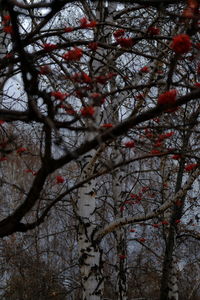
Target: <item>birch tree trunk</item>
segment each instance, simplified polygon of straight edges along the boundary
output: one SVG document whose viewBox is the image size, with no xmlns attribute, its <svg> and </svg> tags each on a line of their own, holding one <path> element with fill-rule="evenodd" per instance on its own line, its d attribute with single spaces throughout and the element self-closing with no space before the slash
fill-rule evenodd
<svg viewBox="0 0 200 300">
<path fill-rule="evenodd" d="M 115 248 L 116 246 L 116 255 L 117 253 L 116 264 L 117 279 L 116 286 L 116 294 L 117 300 L 127 300 L 128 285 L 127 284 L 127 249 L 126 230 L 124 227 L 120 227 L 115 233 L 116 243 Z M 124 213 L 123 210 L 124 207 L 123 202 L 122 192 L 123 188 L 123 172 L 122 168 L 116 170 L 111 173 L 112 179 L 112 194 L 114 205 L 114 215 L 116 220 L 122 217 Z M 120 118 L 119 113 L 119 104 L 121 101 L 120 97 L 116 98 L 113 97 L 111 101 L 112 105 L 108 110 L 110 114 L 112 114 L 113 121 L 114 125 L 118 123 Z M 122 154 L 118 148 L 117 142 L 112 149 L 112 160 L 116 164 L 123 160 Z M 111 80 L 111 91 L 115 86 L 115 80 Z M 122 95 L 127 96 L 125 93 Z"/>
<path fill-rule="evenodd" d="M 90 184 L 87 184 L 79 190 L 78 208 L 79 224 L 78 237 L 79 257 L 79 261 L 82 281 L 83 293 L 83 300 L 98 300 L 102 298 L 103 292 L 103 280 L 102 269 L 103 265 L 101 253 L 99 246 L 93 239 L 93 234 L 96 229 L 95 217 L 96 199 L 96 184 L 94 179 Z M 84 169 L 85 176 L 87 177 L 93 169 L 93 166 L 88 163 L 88 167 Z M 91 152 L 90 155 L 95 155 L 95 153 Z"/>
<path fill-rule="evenodd" d="M 162 275 L 161 286 L 160 300 L 179 300 L 178 283 L 178 267 L 176 258 L 175 254 L 176 244 L 176 238 L 178 230 L 178 225 L 177 221 L 178 221 L 182 218 L 184 205 L 186 195 L 179 199 L 179 201 L 182 204 L 178 207 L 175 202 L 172 213 L 171 214 L 169 222 L 170 223 L 169 227 L 169 231 L 166 242 L 165 254 L 164 258 Z M 185 159 L 186 158 L 182 157 L 179 164 L 179 170 L 177 175 L 175 192 L 181 191 L 184 173 Z M 192 131 L 193 125 L 191 125 L 190 125 L 187 132 L 185 133 L 182 146 L 182 150 L 183 154 L 185 150 L 189 145 L 189 141 Z M 199 114 L 199 110 L 192 114 L 188 123 L 191 124 L 194 124 Z"/>
<path fill-rule="evenodd" d="M 93 180 L 86 184 L 81 188 L 79 190 L 77 205 L 77 213 L 79 221 L 78 238 L 79 260 L 82 281 L 83 295 L 83 300 L 100 300 L 103 296 L 104 280 L 102 272 L 103 264 L 102 257 L 102 253 L 98 243 L 93 238 L 94 234 L 98 228 L 95 211 L 98 202 L 97 193 L 96 180 Z M 82 159 L 85 165 L 82 171 L 81 180 L 83 180 L 92 175 L 100 154 L 101 150 L 92 150 L 84 157 Z M 103 74 L 107 68 L 107 62 L 108 56 L 105 50 L 100 50 L 95 54 L 96 60 L 94 59 L 92 65 L 93 72 L 95 76 Z M 111 5 L 106 6 L 100 1 L 96 7 L 96 17 L 98 21 L 105 21 L 106 18 L 112 18 L 112 13 L 115 9 L 117 4 L 114 5 L 114 9 Z M 89 120 L 89 125 L 94 125 L 99 126 L 101 119 L 104 118 L 101 114 L 101 108 L 96 106 L 95 124 L 92 124 L 93 120 Z M 105 42 L 107 38 L 109 38 L 109 32 L 97 30 L 95 39 Z M 87 137 L 89 141 L 94 137 L 94 133 L 89 133 Z M 97 85 L 97 92 L 103 88 Z"/>
</svg>

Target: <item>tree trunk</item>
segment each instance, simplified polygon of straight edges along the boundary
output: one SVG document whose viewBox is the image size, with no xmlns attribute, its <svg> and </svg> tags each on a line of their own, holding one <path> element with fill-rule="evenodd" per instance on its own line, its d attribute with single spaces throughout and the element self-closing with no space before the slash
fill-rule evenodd
<svg viewBox="0 0 200 300">
<path fill-rule="evenodd" d="M 125 235 L 124 230 L 125 232 L 124 228 L 120 228 L 118 232 L 117 230 L 117 240 L 118 244 L 117 247 L 118 259 L 118 263 L 117 268 L 118 266 L 117 280 L 117 284 L 116 288 L 117 294 L 117 300 L 125 300 L 129 299 L 127 297 L 128 288 L 127 283 L 127 256 L 126 258 L 127 253 Z"/>
<path fill-rule="evenodd" d="M 165 255 L 163 265 L 163 270 L 161 284 L 160 300 L 178 300 L 179 297 L 178 292 L 178 269 L 175 257 L 175 250 L 176 238 L 178 229 L 178 225 L 177 220 L 179 221 L 183 215 L 183 211 L 185 199 L 185 195 L 178 200 L 182 202 L 181 206 L 173 205 L 173 211 L 171 217 L 168 238 L 167 236 Z M 198 111 L 191 115 L 191 125 L 185 133 L 183 140 L 182 148 L 183 154 L 186 148 L 187 148 L 192 131 L 193 125 L 198 117 L 199 112 Z M 184 173 L 185 160 L 184 156 L 180 161 L 178 174 L 177 175 L 176 185 L 175 192 L 176 193 L 181 190 Z"/>
<path fill-rule="evenodd" d="M 77 204 L 77 212 L 76 212 L 79 223 L 78 228 L 78 240 L 79 262 L 81 277 L 82 289 L 83 293 L 82 298 L 84 300 L 101 300 L 103 295 L 103 278 L 102 269 L 103 265 L 102 256 L 102 252 L 99 247 L 99 242 L 96 241 L 93 237 L 98 228 L 98 224 L 96 218 L 95 210 L 98 202 L 96 190 L 96 180 L 92 180 L 79 189 L 79 192 Z M 98 160 L 101 153 L 101 147 L 100 150 L 95 151 L 95 150 L 90 151 L 86 156 L 81 159 L 85 162 L 85 166 L 82 171 L 81 180 L 83 180 L 89 177 L 93 174 L 95 167 L 96 163 Z M 92 133 L 87 136 L 89 140 Z M 98 122 L 98 116 L 97 119 Z"/>
<path fill-rule="evenodd" d="M 117 230 L 115 234 L 116 238 L 117 261 L 116 262 L 117 277 L 116 288 L 116 292 L 117 300 L 127 300 L 127 288 L 128 290 L 127 281 L 127 249 L 126 232 L 125 228 L 122 227 Z M 123 209 L 121 211 L 120 208 L 123 208 L 122 198 L 122 172 L 119 170 L 112 172 L 112 183 L 113 197 L 115 213 L 115 218 L 119 218 L 123 216 Z M 115 157 L 118 153 L 118 159 L 120 162 L 120 152 L 116 149 L 112 150 L 115 151 Z"/>
<path fill-rule="evenodd" d="M 174 228 L 171 227 L 166 247 L 164 260 L 163 265 L 162 277 L 161 284 L 160 300 L 178 300 L 178 286 L 177 281 L 178 283 L 177 276 L 177 269 L 176 262 L 174 254 L 175 239 L 175 235 Z"/>
<path fill-rule="evenodd" d="M 83 300 L 100 300 L 103 296 L 103 289 L 104 285 L 103 283 L 102 266 L 103 268 L 102 254 L 98 243 L 93 239 L 94 233 L 98 230 L 98 225 L 95 218 L 95 211 L 98 200 L 96 194 L 96 181 L 92 179 L 92 181 L 79 189 L 78 203 L 77 201 L 79 224 L 78 237 L 79 259 L 83 291 Z M 104 74 L 107 70 L 108 66 L 103 60 L 107 61 L 107 53 L 104 49 L 100 50 L 94 55 L 98 60 L 94 59 L 91 67 L 93 72 L 96 76 Z M 82 180 L 85 179 L 93 173 L 97 159 L 98 161 L 98 150 L 92 150 L 84 159 L 85 166 L 82 171 Z M 96 8 L 96 17 L 99 22 L 112 19 L 112 12 L 115 11 L 117 4 L 109 4 L 107 8 L 100 0 Z M 109 37 L 110 39 L 110 32 L 101 31 L 101 27 L 96 33 L 95 40 L 99 40 L 106 42 Z M 99 126 L 102 117 L 106 117 L 101 115 L 101 108 L 96 106 L 95 125 Z M 97 92 L 102 90 L 102 86 L 97 85 Z M 88 136 L 88 140 L 94 137 L 92 132 Z"/>
<path fill-rule="evenodd" d="M 83 300 L 98 300 L 102 299 L 103 291 L 103 281 L 102 270 L 103 264 L 100 250 L 99 245 L 94 242 L 93 238 L 93 234 L 96 229 L 95 219 L 94 215 L 95 205 L 95 194 L 96 196 L 95 187 L 95 182 L 93 182 L 80 189 L 79 196 L 78 212 L 79 218 L 80 223 L 78 233 L 79 260 L 80 270 L 82 279 L 83 295 Z"/>
</svg>

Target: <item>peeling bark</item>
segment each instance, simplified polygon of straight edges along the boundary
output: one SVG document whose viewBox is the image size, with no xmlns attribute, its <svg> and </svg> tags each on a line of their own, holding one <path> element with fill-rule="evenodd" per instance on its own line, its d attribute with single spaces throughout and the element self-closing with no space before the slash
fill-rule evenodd
<svg viewBox="0 0 200 300">
<path fill-rule="evenodd" d="M 93 239 L 93 233 L 96 231 L 95 214 L 94 212 L 96 207 L 96 188 L 95 179 L 93 181 L 83 187 L 79 189 L 79 198 L 77 203 L 78 209 L 79 224 L 78 233 L 79 262 L 82 281 L 83 293 L 83 300 L 98 300 L 102 298 L 103 288 L 103 280 L 102 269 L 103 265 L 102 258 L 102 254 L 98 244 Z M 83 177 L 88 176 L 92 171 L 94 166 L 90 165 L 88 161 L 88 168 L 85 168 Z M 96 153 L 90 153 L 94 155 Z"/>
<path fill-rule="evenodd" d="M 94 233 L 97 231 L 98 225 L 96 221 L 95 209 L 98 202 L 96 191 L 96 180 L 93 180 L 86 184 L 81 188 L 79 190 L 78 203 L 77 201 L 79 222 L 78 237 L 79 261 L 82 280 L 83 294 L 83 300 L 98 300 L 102 299 L 103 295 L 104 280 L 102 272 L 103 265 L 102 256 L 102 252 L 99 246 L 100 241 L 97 242 L 94 238 Z M 82 171 L 81 181 L 92 175 L 94 171 L 96 162 L 98 161 L 99 155 L 101 152 L 97 150 L 91 150 L 83 159 L 85 163 L 85 166 Z M 96 12 L 98 20 L 105 21 L 104 19 L 111 17 L 111 13 L 115 10 L 117 4 L 111 5 L 107 7 L 102 6 L 102 2 L 99 2 L 96 7 Z M 97 60 L 94 59 L 92 67 L 95 74 L 103 74 L 107 68 L 107 65 L 102 61 L 102 57 L 107 57 L 107 54 L 102 49 L 102 53 L 96 53 Z M 96 33 L 95 39 L 103 41 L 107 38 L 107 34 L 99 29 Z M 102 118 L 99 107 L 97 105 L 96 109 L 95 124 L 99 124 Z M 94 134 L 92 133 L 88 134 L 88 141 L 94 138 Z M 102 87 L 97 85 L 97 90 Z M 87 123 L 91 123 L 89 119 Z"/>
</svg>

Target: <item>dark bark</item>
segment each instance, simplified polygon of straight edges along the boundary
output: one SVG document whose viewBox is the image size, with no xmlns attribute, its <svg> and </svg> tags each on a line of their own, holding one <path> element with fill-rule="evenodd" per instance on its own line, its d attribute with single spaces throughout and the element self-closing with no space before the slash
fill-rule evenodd
<svg viewBox="0 0 200 300">
<path fill-rule="evenodd" d="M 169 232 L 166 242 L 165 254 L 163 263 L 163 267 L 161 283 L 160 296 L 160 300 L 172 300 L 172 298 L 169 298 L 169 293 L 170 289 L 169 286 L 171 273 L 173 266 L 173 255 L 175 250 L 176 242 L 176 238 L 178 229 L 178 225 L 175 221 L 181 219 L 183 212 L 185 196 L 180 200 L 182 205 L 180 206 L 174 205 L 173 210 L 171 217 L 170 223 Z M 196 121 L 200 112 L 198 110 L 192 114 L 189 123 L 189 130 L 183 133 L 183 141 L 182 150 L 183 156 L 185 151 L 188 146 L 190 137 L 192 132 L 193 125 Z M 185 161 L 184 155 L 181 160 L 180 159 L 179 170 L 177 176 L 175 192 L 176 193 L 181 189 L 184 172 Z"/>
</svg>

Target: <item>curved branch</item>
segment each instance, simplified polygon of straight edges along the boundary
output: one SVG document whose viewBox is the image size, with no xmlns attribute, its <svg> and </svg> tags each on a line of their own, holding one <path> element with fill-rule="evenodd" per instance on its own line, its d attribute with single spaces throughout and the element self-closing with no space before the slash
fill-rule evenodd
<svg viewBox="0 0 200 300">
<path fill-rule="evenodd" d="M 107 234 L 114 231 L 115 230 L 122 226 L 129 224 L 137 223 L 143 221 L 149 220 L 158 216 L 164 212 L 167 209 L 174 205 L 178 199 L 180 199 L 185 196 L 187 192 L 191 187 L 194 182 L 200 174 L 200 168 L 197 168 L 191 175 L 181 189 L 177 192 L 173 198 L 173 199 L 167 201 L 157 209 L 156 210 L 145 215 L 141 215 L 137 217 L 125 217 L 118 219 L 118 220 L 111 223 L 95 233 L 95 239 L 99 241 Z"/>
</svg>

